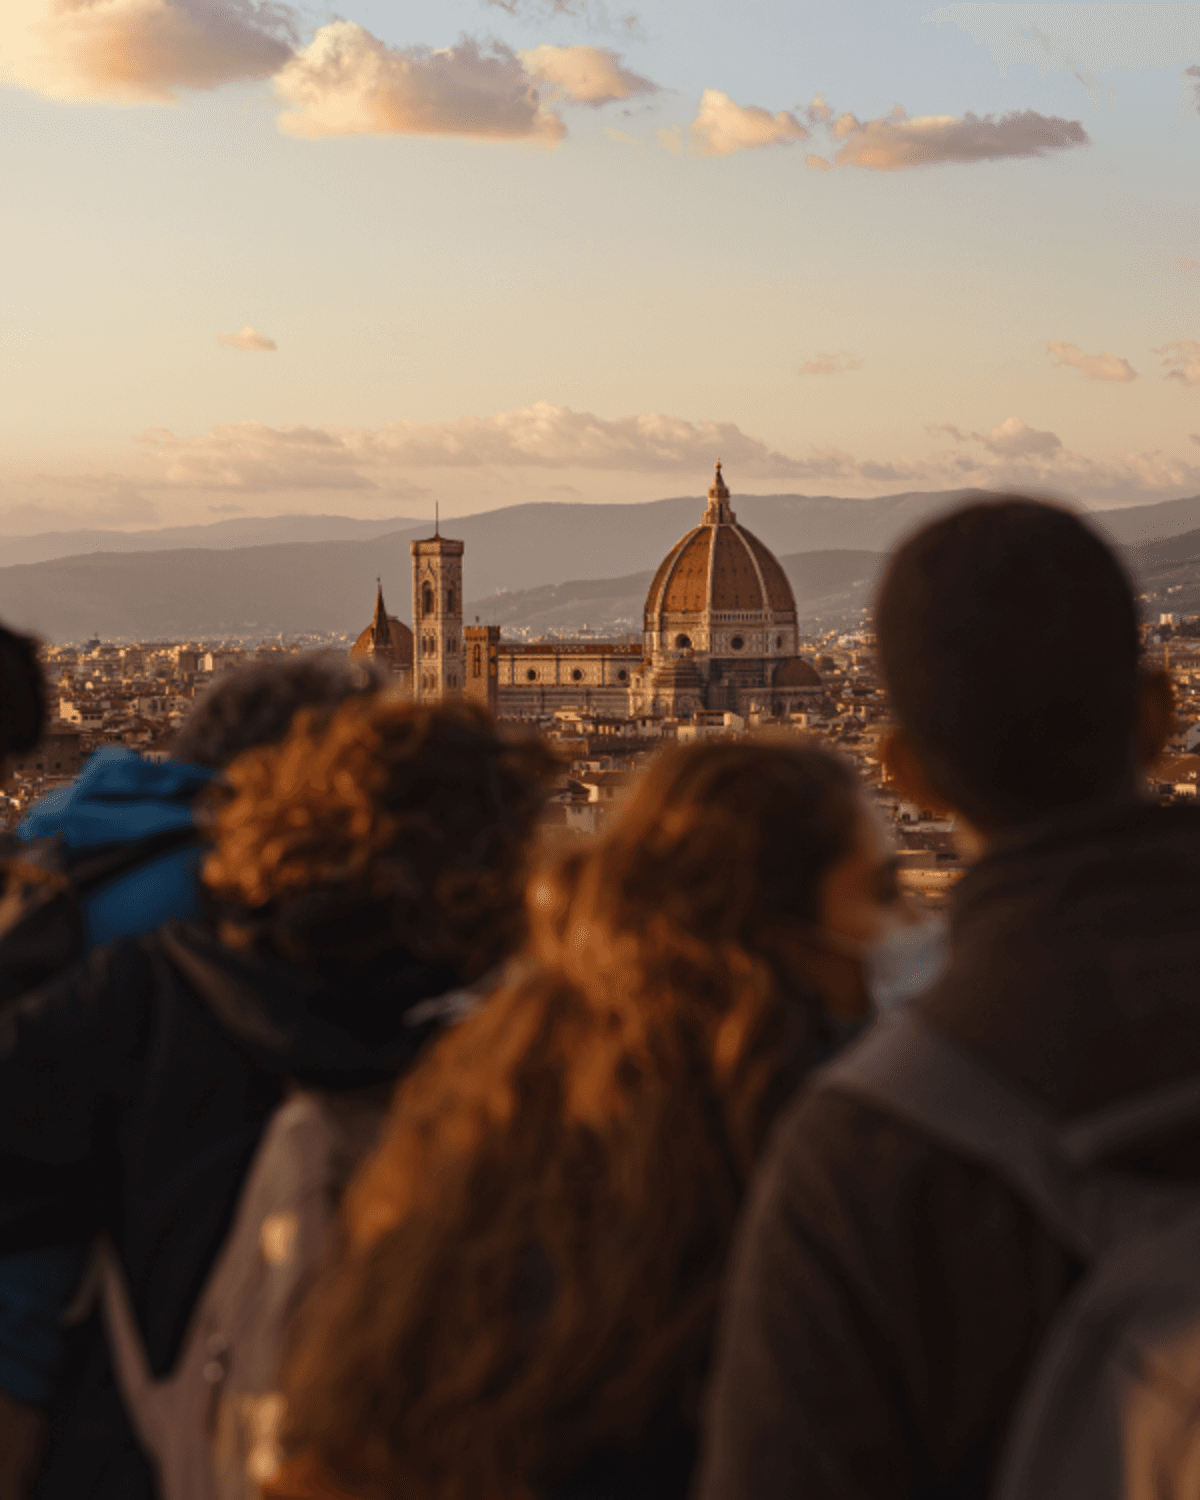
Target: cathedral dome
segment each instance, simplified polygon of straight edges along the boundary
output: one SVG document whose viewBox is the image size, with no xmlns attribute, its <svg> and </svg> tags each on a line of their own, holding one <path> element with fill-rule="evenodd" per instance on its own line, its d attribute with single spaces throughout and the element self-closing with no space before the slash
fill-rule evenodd
<svg viewBox="0 0 1200 1500">
<path fill-rule="evenodd" d="M 686 628 L 686 617 L 736 616 L 740 622 L 751 623 L 756 615 L 764 624 L 794 624 L 796 608 L 791 586 L 781 565 L 767 547 L 736 520 L 718 461 L 703 520 L 671 549 L 657 571 L 646 599 L 645 631 L 659 633 L 676 623 Z M 704 649 L 683 627 L 679 640 L 664 641 L 664 647 Z"/>
<path fill-rule="evenodd" d="M 396 617 L 387 614 L 380 586 L 377 591 L 376 609 L 372 621 L 357 639 L 350 652 L 351 657 L 369 657 L 380 661 L 395 670 L 412 668 L 414 653 L 414 642 L 412 630 Z"/>
<path fill-rule="evenodd" d="M 813 667 L 801 657 L 790 657 L 780 662 L 775 671 L 772 681 L 772 686 L 777 689 L 784 688 L 823 688 L 822 679 Z"/>
</svg>

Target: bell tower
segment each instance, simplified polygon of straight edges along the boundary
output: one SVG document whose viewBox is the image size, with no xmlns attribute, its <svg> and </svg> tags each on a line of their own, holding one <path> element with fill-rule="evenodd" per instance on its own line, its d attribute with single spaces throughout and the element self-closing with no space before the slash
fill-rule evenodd
<svg viewBox="0 0 1200 1500">
<path fill-rule="evenodd" d="M 463 541 L 442 538 L 436 523 L 434 537 L 410 543 L 413 563 L 413 632 L 414 636 L 413 697 L 417 702 L 432 702 L 464 694 L 466 663 L 462 608 L 462 577 Z"/>
</svg>

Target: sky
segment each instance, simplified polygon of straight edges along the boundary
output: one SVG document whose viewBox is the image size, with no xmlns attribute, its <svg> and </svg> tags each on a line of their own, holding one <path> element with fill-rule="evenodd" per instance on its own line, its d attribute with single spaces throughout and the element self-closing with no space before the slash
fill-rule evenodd
<svg viewBox="0 0 1200 1500">
<path fill-rule="evenodd" d="M 101 526 L 128 529 L 300 512 L 376 517 L 468 514 L 525 500 L 633 501 L 704 491 L 718 455 L 734 492 L 868 495 L 980 485 L 1062 493 L 1099 508 L 1200 494 L 1200 4 L 1012 5 L 786 0 L 346 0 L 344 13 L 304 0 L 5 0 L 0 10 L 0 158 L 9 204 L 0 241 L 6 324 L 0 383 L 0 535 Z"/>
</svg>

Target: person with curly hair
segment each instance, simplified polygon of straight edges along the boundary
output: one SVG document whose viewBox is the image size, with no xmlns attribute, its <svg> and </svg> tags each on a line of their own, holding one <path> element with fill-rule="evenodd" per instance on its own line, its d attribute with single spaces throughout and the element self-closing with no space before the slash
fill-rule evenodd
<svg viewBox="0 0 1200 1500">
<path fill-rule="evenodd" d="M 208 811 L 213 849 L 203 870 L 209 913 L 101 949 L 81 968 L 16 1002 L 0 1034 L 0 1255 L 109 1236 L 124 1275 L 152 1375 L 162 1377 L 176 1361 L 195 1303 L 231 1222 L 248 1167 L 272 1114 L 294 1084 L 340 1094 L 389 1087 L 411 1064 L 437 1023 L 408 1024 L 440 996 L 477 982 L 522 943 L 527 859 L 553 761 L 545 746 L 504 736 L 487 714 L 463 703 L 421 706 L 374 695 L 350 699 L 333 713 L 302 711 L 282 744 L 250 750 L 232 764 Z M 65 1397 L 38 1491 L 49 1492 L 60 1460 L 82 1495 L 123 1500 L 140 1492 L 146 1470 L 140 1453 L 114 1455 L 107 1441 L 115 1396 L 104 1410 L 86 1368 L 71 1368 L 66 1382 L 91 1404 L 77 1411 Z"/>
<path fill-rule="evenodd" d="M 507 984 L 430 1051 L 395 1098 L 381 1142 L 347 1191 L 336 1251 L 298 1316 L 285 1378 L 287 1462 L 266 1492 L 276 1500 L 642 1500 L 685 1496 L 723 1269 L 738 1209 L 770 1126 L 809 1069 L 858 1029 L 869 1011 L 866 957 L 887 932 L 911 921 L 883 826 L 846 763 L 824 750 L 784 737 L 683 747 L 660 756 L 602 842 L 530 883 L 531 943 Z"/>
</svg>

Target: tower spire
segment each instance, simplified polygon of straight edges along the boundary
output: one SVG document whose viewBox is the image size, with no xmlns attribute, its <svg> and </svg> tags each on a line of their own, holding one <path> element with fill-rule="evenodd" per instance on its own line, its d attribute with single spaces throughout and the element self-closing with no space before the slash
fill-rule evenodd
<svg viewBox="0 0 1200 1500">
<path fill-rule="evenodd" d="M 705 524 L 716 524 L 733 522 L 736 517 L 729 504 L 731 494 L 723 478 L 721 461 L 718 457 L 715 464 L 714 479 L 707 492 L 708 503 L 703 518 Z"/>
<path fill-rule="evenodd" d="M 439 501 L 435 499 L 435 537 L 440 536 L 440 505 Z"/>
</svg>

